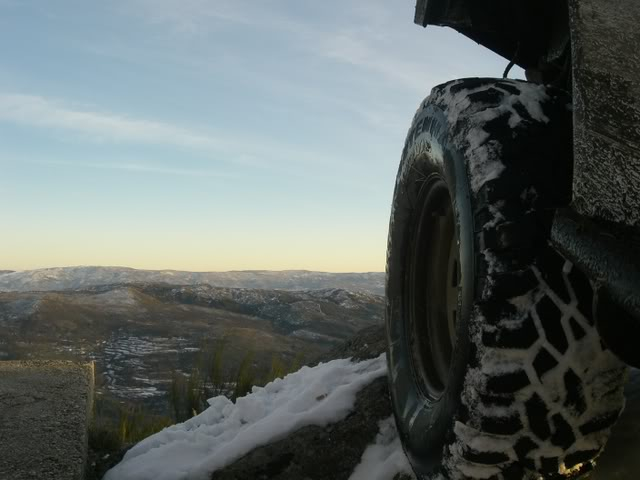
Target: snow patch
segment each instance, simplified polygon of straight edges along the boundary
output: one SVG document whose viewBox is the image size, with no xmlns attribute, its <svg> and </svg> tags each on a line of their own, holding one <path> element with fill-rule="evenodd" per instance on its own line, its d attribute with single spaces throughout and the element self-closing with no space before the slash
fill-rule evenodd
<svg viewBox="0 0 640 480">
<path fill-rule="evenodd" d="M 336 337 L 334 337 L 315 332 L 310 330 L 300 329 L 301 330 L 296 330 L 290 334 L 291 336 L 308 340 L 334 342 L 338 340 Z"/>
<path fill-rule="evenodd" d="M 494 140 L 487 141 L 490 135 L 485 129 L 486 123 L 506 115 L 509 128 L 516 129 L 525 121 L 520 114 L 525 109 L 531 120 L 543 123 L 549 122 L 549 118 L 543 112 L 542 105 L 549 97 L 544 86 L 521 82 L 510 84 L 519 91 L 515 94 L 503 89 L 499 85 L 487 84 L 472 89 L 459 89 L 460 82 L 452 82 L 443 89 L 434 91 L 433 103 L 441 105 L 446 113 L 449 124 L 456 125 L 464 113 L 464 121 L 469 122 L 469 127 L 464 129 L 451 141 L 455 144 L 468 146 L 465 153 L 471 178 L 471 186 L 474 193 L 478 192 L 487 181 L 498 178 L 506 167 L 500 160 L 502 144 Z M 491 105 L 469 100 L 471 95 L 488 90 L 497 90 L 504 94 L 503 101 L 498 105 Z"/>
<path fill-rule="evenodd" d="M 354 470 L 348 480 L 392 480 L 397 474 L 403 474 L 415 480 L 415 478 L 408 460 L 404 453 L 396 427 L 394 417 L 390 417 L 379 422 L 379 431 L 373 443 L 367 447 L 362 456 L 361 461 Z"/>
<path fill-rule="evenodd" d="M 222 395 L 208 400 L 210 407 L 202 413 L 183 423 L 169 427 L 141 442 L 128 451 L 123 460 L 106 474 L 103 480 L 116 480 L 125 478 L 129 480 L 207 480 L 211 473 L 229 464 L 259 446 L 273 442 L 304 426 L 311 425 L 323 426 L 341 420 L 353 409 L 357 393 L 375 379 L 386 374 L 386 361 L 384 353 L 377 358 L 356 363 L 347 358 L 320 364 L 312 368 L 306 367 L 262 387 L 254 387 L 249 395 L 238 399 L 235 404 Z"/>
<path fill-rule="evenodd" d="M 536 438 L 537 447 L 528 454 L 531 459 L 558 458 L 558 474 L 569 470 L 564 461 L 569 455 L 580 452 L 601 450 L 608 432 L 582 433 L 580 426 L 588 421 L 618 413 L 624 403 L 622 389 L 625 367 L 608 351 L 603 349 L 596 331 L 578 309 L 578 300 L 572 284 L 568 279 L 573 267 L 567 260 L 561 269 L 571 301 L 567 303 L 554 292 L 536 267 L 531 267 L 540 285 L 525 295 L 510 299 L 517 311 L 502 318 L 494 318 L 489 322 L 480 312 L 478 307 L 474 308 L 470 325 L 472 341 L 476 345 L 478 365 L 467 372 L 461 398 L 471 417 L 464 423 L 456 422 L 454 429 L 455 441 L 449 446 L 444 462 L 450 479 L 457 480 L 469 477 L 479 479 L 491 478 L 499 473 L 500 466 L 517 460 L 513 445 L 528 432 L 519 432 L 512 435 L 489 434 L 482 431 L 483 418 L 510 418 L 516 415 L 526 425 L 529 420 L 524 403 L 535 396 L 543 402 L 548 412 L 545 418 L 535 420 L 546 423 L 553 433 L 556 428 L 554 419 L 559 415 L 571 428 L 576 440 L 565 450 L 547 439 Z M 527 317 L 532 318 L 540 337 L 527 349 L 492 348 L 484 344 L 482 332 L 506 332 L 521 325 Z M 503 406 L 484 401 L 483 395 L 489 393 L 488 380 L 520 371 L 527 375 L 529 384 L 515 391 L 513 403 Z M 559 320 L 568 342 L 567 352 L 560 352 L 548 338 L 536 308 L 544 296 L 550 299 L 561 312 Z M 570 370 L 581 379 L 584 410 L 579 411 L 565 403 L 568 398 L 565 375 Z M 556 360 L 557 365 L 540 376 L 534 367 L 534 360 L 542 348 Z M 465 458 L 468 451 L 501 455 L 504 460 L 495 465 L 475 463 Z M 580 337 L 575 337 L 569 324 L 570 318 L 579 323 L 584 333 Z M 530 478 L 542 478 L 534 472 L 527 472 Z"/>
</svg>

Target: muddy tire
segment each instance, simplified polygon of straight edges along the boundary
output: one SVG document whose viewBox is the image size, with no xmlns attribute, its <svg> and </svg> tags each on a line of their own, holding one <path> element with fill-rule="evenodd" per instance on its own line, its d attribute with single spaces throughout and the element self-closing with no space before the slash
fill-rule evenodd
<svg viewBox="0 0 640 480">
<path fill-rule="evenodd" d="M 486 479 L 574 478 L 589 470 L 606 443 L 610 429 L 623 409 L 626 368 L 602 343 L 593 323 L 592 306 L 593 293 L 590 281 L 550 246 L 549 237 L 554 210 L 571 200 L 571 113 L 564 93 L 524 82 L 488 79 L 464 79 L 437 86 L 416 113 L 404 147 L 393 200 L 387 257 L 386 318 L 390 390 L 398 429 L 407 454 L 419 478 Z"/>
</svg>

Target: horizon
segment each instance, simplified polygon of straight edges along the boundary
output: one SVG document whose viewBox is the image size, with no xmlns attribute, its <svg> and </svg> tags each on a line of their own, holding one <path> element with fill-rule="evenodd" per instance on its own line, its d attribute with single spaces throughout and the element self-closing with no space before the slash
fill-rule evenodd
<svg viewBox="0 0 640 480">
<path fill-rule="evenodd" d="M 274 4 L 189 0 L 116 0 L 102 4 L 0 0 L 0 36 L 4 59 L 0 71 L 0 202 L 7 207 L 0 211 L 0 264 L 17 271 L 68 265 L 127 265 L 135 269 L 196 271 L 299 270 L 337 272 L 384 272 L 391 200 L 404 140 L 416 107 L 436 84 L 467 76 L 500 76 L 508 62 L 451 29 L 413 25 L 414 1 L 386 2 L 329 1 L 321 4 L 286 1 Z"/>
<path fill-rule="evenodd" d="M 186 270 L 159 268 L 160 269 L 144 269 L 125 266 L 113 265 L 70 265 L 68 266 L 56 266 L 17 270 L 6 268 L 0 268 L 1 271 L 16 273 L 45 270 L 68 269 L 94 268 L 99 269 L 122 269 L 142 271 L 159 272 L 197 273 L 255 273 L 264 272 L 275 273 L 298 272 L 337 274 L 374 274 L 385 273 L 384 270 L 380 271 L 330 271 L 320 270 L 298 269 L 276 269 L 272 270 L 258 269 L 226 270 Z"/>
</svg>

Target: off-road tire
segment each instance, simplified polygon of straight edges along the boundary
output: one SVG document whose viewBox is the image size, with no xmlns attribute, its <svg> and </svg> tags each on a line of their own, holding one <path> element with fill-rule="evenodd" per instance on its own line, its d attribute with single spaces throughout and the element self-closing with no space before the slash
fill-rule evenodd
<svg viewBox="0 0 640 480">
<path fill-rule="evenodd" d="M 571 113 L 565 93 L 520 81 L 485 79 L 464 79 L 437 86 L 416 113 L 405 144 L 396 183 L 390 223 L 387 258 L 386 311 L 389 377 L 392 403 L 403 446 L 419 478 L 522 480 L 574 478 L 589 470 L 604 447 L 611 428 L 623 408 L 626 368 L 603 344 L 593 323 L 593 289 L 588 279 L 550 246 L 549 237 L 554 209 L 569 203 L 571 188 Z M 415 352 L 432 340 L 414 338 L 421 312 L 429 311 L 433 286 L 417 292 L 416 281 L 435 259 L 419 257 L 423 217 L 431 188 L 444 182 L 450 194 L 460 266 L 455 333 L 455 344 L 443 389 L 432 390 Z"/>
</svg>

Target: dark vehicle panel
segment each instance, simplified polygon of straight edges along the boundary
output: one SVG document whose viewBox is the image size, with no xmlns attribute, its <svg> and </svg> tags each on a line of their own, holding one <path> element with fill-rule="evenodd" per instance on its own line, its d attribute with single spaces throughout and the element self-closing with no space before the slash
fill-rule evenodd
<svg viewBox="0 0 640 480">
<path fill-rule="evenodd" d="M 495 52 L 525 69 L 533 71 L 541 69 L 552 70 L 547 74 L 557 76 L 564 66 L 564 57 L 568 52 L 569 41 L 568 34 L 568 16 L 566 3 L 552 0 L 533 1 L 527 0 L 417 0 L 414 23 L 424 26 L 431 25 L 448 26 Z"/>
<path fill-rule="evenodd" d="M 595 0 L 572 0 L 570 4 L 571 32 L 573 46 L 574 106 L 574 206 L 580 214 L 640 228 L 640 30 L 637 25 L 640 14 L 640 3 L 634 0 L 607 2 Z"/>
</svg>

